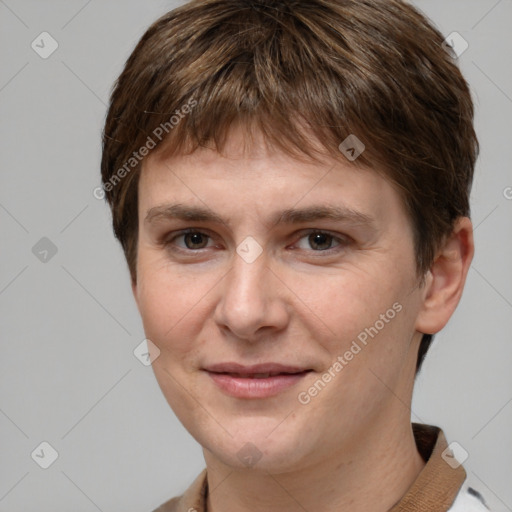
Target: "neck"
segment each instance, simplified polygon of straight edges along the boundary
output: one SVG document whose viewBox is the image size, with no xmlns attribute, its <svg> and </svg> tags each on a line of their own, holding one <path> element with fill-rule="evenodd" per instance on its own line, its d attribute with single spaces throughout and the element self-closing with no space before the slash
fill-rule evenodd
<svg viewBox="0 0 512 512">
<path fill-rule="evenodd" d="M 352 512 L 386 512 L 398 502 L 415 480 L 425 464 L 417 450 L 409 417 L 402 411 L 400 422 L 386 423 L 379 422 L 378 428 L 374 425 L 363 432 L 358 432 L 357 439 L 352 439 L 338 451 L 320 463 L 305 465 L 286 472 L 274 473 L 250 469 L 234 469 L 224 464 L 205 451 L 209 490 L 207 501 L 207 512 L 295 512 L 299 510 L 321 510 L 325 512 L 338 512 L 348 510 Z"/>
</svg>

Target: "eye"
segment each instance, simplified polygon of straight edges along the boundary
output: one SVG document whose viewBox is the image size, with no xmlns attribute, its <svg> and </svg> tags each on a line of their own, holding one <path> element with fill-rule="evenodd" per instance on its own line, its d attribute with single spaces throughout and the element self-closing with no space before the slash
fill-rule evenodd
<svg viewBox="0 0 512 512">
<path fill-rule="evenodd" d="M 192 251 L 206 248 L 208 241 L 211 237 L 207 234 L 193 229 L 188 229 L 180 232 L 169 239 L 165 243 L 166 246 L 176 245 L 180 250 L 188 250 Z M 182 239 L 184 246 L 176 243 L 178 239 Z"/>
<path fill-rule="evenodd" d="M 303 233 L 295 247 L 303 250 L 317 252 L 333 252 L 341 250 L 350 244 L 350 238 L 346 236 L 319 230 L 310 230 Z M 208 234 L 193 228 L 189 228 L 176 233 L 170 237 L 163 241 L 163 245 L 170 250 L 178 252 L 184 252 L 193 253 L 209 247 L 208 243 L 213 238 Z"/>
<path fill-rule="evenodd" d="M 340 236 L 336 236 L 328 232 L 316 230 L 312 230 L 304 234 L 299 240 L 305 240 L 309 247 L 300 246 L 300 243 L 296 245 L 301 249 L 309 250 L 310 247 L 316 252 L 327 251 L 333 249 L 341 248 L 344 246 L 348 245 L 349 241 L 346 237 Z M 338 243 L 333 247 L 334 242 Z"/>
</svg>

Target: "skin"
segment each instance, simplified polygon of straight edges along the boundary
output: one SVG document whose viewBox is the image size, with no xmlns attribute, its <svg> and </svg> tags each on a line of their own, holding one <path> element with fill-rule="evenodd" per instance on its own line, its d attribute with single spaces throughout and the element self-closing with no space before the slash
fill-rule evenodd
<svg viewBox="0 0 512 512">
<path fill-rule="evenodd" d="M 137 279 L 132 288 L 147 336 L 161 352 L 152 364 L 158 383 L 177 417 L 203 448 L 210 490 L 206 504 L 209 512 L 310 511 L 387 511 L 400 500 L 424 466 L 412 436 L 410 409 L 417 352 L 422 333 L 437 333 L 447 322 L 459 301 L 473 253 L 472 225 L 468 218 L 460 218 L 421 285 L 416 272 L 412 227 L 397 190 L 377 172 L 356 168 L 341 156 L 336 161 L 327 156 L 322 164 L 300 161 L 264 146 L 260 136 L 249 151 L 241 150 L 242 133 L 235 128 L 222 155 L 207 148 L 165 159 L 155 153 L 145 159 L 139 183 L 139 226 Z M 242 399 L 225 395 L 202 369 L 205 365 L 229 361 L 247 364 L 277 362 L 314 369 L 300 383 L 272 398 Z M 360 333 L 377 322 L 397 302 L 403 307 L 307 405 L 299 402 L 298 393 L 309 389 L 344 354 Z M 320 219 L 294 224 L 272 223 L 273 216 L 286 209 L 314 206 L 344 206 L 372 218 L 371 223 Z M 189 221 L 159 216 L 146 220 L 149 210 L 172 203 L 207 208 L 222 217 L 225 222 Z M 254 262 L 248 264 L 235 250 L 247 236 L 253 237 L 264 250 Z M 236 454 L 249 441 L 262 456 L 254 466 L 248 466 Z M 179 236 L 180 229 L 193 228 L 207 236 Z M 323 230 L 333 237 L 315 238 L 307 230 Z"/>
</svg>

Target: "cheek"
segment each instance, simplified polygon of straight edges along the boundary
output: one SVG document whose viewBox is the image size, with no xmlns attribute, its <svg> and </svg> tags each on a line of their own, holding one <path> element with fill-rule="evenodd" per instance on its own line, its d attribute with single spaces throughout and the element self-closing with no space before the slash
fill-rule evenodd
<svg viewBox="0 0 512 512">
<path fill-rule="evenodd" d="M 377 273 L 367 269 L 345 269 L 327 274 L 305 276 L 296 281 L 294 290 L 304 303 L 297 302 L 297 311 L 301 311 L 301 321 L 315 336 L 316 341 L 326 349 L 333 362 L 339 356 L 347 355 L 347 359 L 359 361 L 363 365 L 375 365 L 379 368 L 386 364 L 392 365 L 394 361 L 403 362 L 414 327 L 414 320 L 417 309 L 417 293 L 411 293 L 412 286 L 406 272 L 382 272 L 382 265 Z M 350 366 L 359 367 L 360 365 L 350 362 Z"/>
<path fill-rule="evenodd" d="M 200 338 L 200 333 L 203 323 L 201 319 L 206 312 L 200 299 L 204 292 L 196 280 L 182 278 L 157 266 L 155 270 L 143 271 L 138 275 L 138 303 L 146 337 L 154 343 L 160 351 L 159 356 L 154 360 L 152 365 L 155 376 L 170 407 L 177 412 L 185 423 L 191 422 L 195 414 L 201 414 L 195 409 L 199 406 L 190 396 L 201 396 L 194 380 L 190 380 L 188 373 L 195 372 L 200 348 L 196 341 Z"/>
<path fill-rule="evenodd" d="M 139 308 L 143 323 L 146 336 L 154 342 L 163 352 L 177 354 L 186 352 L 192 345 L 193 337 L 200 329 L 202 324 L 200 320 L 205 303 L 204 298 L 212 285 L 203 280 L 182 276 L 169 270 L 156 267 L 152 268 L 141 266 L 142 270 L 139 275 L 137 296 Z"/>
<path fill-rule="evenodd" d="M 322 318 L 329 327 L 330 335 L 319 342 L 328 352 L 323 372 L 329 374 L 329 383 L 315 400 L 313 407 L 323 410 L 328 410 L 339 419 L 339 424 L 353 423 L 354 427 L 365 422 L 372 415 L 379 414 L 394 396 L 389 390 L 398 388 L 401 373 L 407 366 L 412 353 L 411 349 L 411 336 L 414 329 L 414 315 L 415 305 L 403 290 L 384 287 L 377 289 L 370 286 L 364 290 L 357 287 L 350 287 L 346 281 L 342 290 L 331 280 L 329 289 L 331 300 L 316 304 L 318 310 L 324 312 Z M 344 413 L 348 410 L 352 411 L 350 417 L 346 418 Z"/>
<path fill-rule="evenodd" d="M 374 323 L 396 300 L 400 292 L 388 282 L 378 281 L 368 272 L 355 269 L 341 269 L 334 272 L 312 274 L 299 279 L 295 278 L 294 292 L 303 302 L 306 307 L 302 306 L 304 322 L 319 321 L 329 328 L 330 333 L 345 339 L 355 336 L 363 328 Z"/>
</svg>

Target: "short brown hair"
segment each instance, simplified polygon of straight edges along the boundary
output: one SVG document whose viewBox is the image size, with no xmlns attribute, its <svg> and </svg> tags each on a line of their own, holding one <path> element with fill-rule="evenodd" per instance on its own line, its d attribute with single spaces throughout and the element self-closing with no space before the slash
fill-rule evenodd
<svg viewBox="0 0 512 512">
<path fill-rule="evenodd" d="M 443 36 L 418 10 L 401 0 L 195 0 L 162 16 L 146 31 L 127 61 L 113 89 L 103 134 L 102 179 L 106 198 L 112 210 L 114 232 L 124 250 L 132 280 L 136 281 L 138 222 L 138 178 L 143 147 L 176 154 L 189 152 L 211 143 L 221 153 L 228 135 L 235 123 L 247 128 L 247 140 L 255 128 L 263 133 L 267 143 L 300 159 L 304 155 L 317 160 L 318 146 L 308 134 L 313 134 L 327 153 L 342 159 L 338 146 L 348 135 L 355 134 L 367 147 L 355 163 L 383 173 L 398 188 L 413 224 L 417 271 L 420 277 L 430 268 L 442 239 L 452 231 L 455 219 L 470 215 L 469 198 L 478 145 L 473 126 L 473 106 L 469 89 L 452 56 L 443 48 Z M 419 350 L 417 370 L 433 338 L 425 333 Z"/>
</svg>

